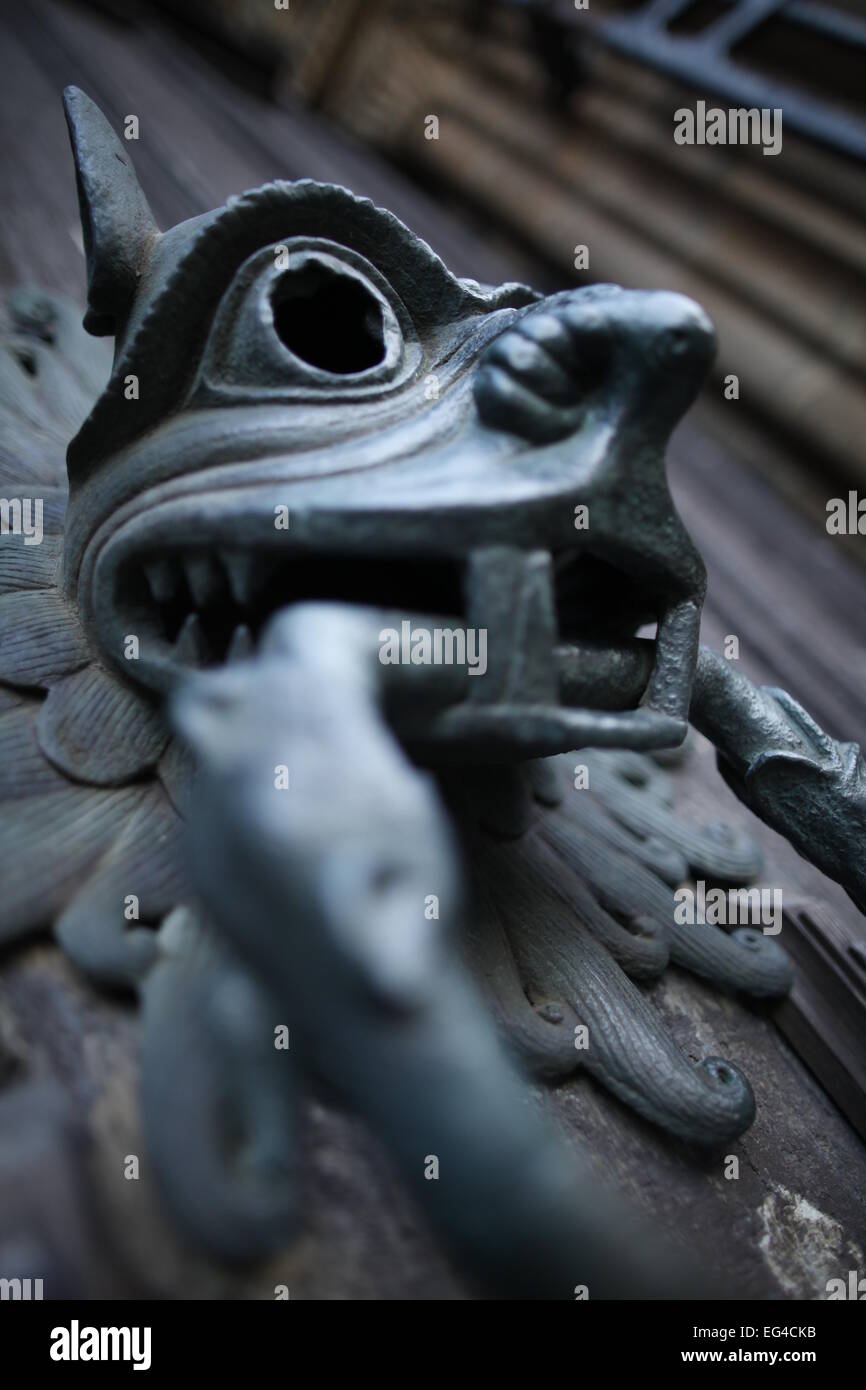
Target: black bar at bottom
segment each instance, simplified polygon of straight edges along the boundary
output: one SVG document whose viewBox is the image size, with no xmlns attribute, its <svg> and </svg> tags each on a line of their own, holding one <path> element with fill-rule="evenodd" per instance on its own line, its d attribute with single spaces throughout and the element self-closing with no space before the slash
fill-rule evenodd
<svg viewBox="0 0 866 1390">
<path fill-rule="evenodd" d="M 5 1365 L 58 1378 L 99 1373 L 157 1375 L 187 1371 L 228 1377 L 243 1374 L 247 1380 L 282 1369 L 288 1377 L 301 1372 L 309 1353 L 332 1375 L 340 1349 L 348 1349 L 353 1367 L 390 1364 L 402 1377 L 416 1374 L 415 1356 L 405 1357 L 406 1311 L 397 1313 L 391 1325 L 365 1303 L 363 1320 L 331 1303 L 317 1304 L 283 1298 L 272 1303 L 114 1302 L 67 1303 L 0 1301 L 0 1344 Z M 610 1371 L 666 1372 L 673 1367 L 802 1365 L 827 1373 L 857 1362 L 863 1339 L 863 1313 L 828 1302 L 635 1303 L 578 1301 L 565 1318 L 555 1315 L 549 1326 L 551 1365 L 571 1362 L 577 1372 L 600 1361 Z M 424 1377 L 429 1383 L 436 1348 L 451 1369 L 460 1358 L 442 1326 L 442 1310 L 430 1315 L 420 1344 Z M 521 1315 L 511 1311 L 502 1335 L 483 1343 L 485 1368 L 489 1374 L 494 1347 L 511 1356 L 508 1348 L 521 1341 Z M 547 1359 L 533 1319 L 535 1355 Z M 866 1301 L 866 1279 L 855 1300 L 847 1296 L 838 1302 Z"/>
</svg>

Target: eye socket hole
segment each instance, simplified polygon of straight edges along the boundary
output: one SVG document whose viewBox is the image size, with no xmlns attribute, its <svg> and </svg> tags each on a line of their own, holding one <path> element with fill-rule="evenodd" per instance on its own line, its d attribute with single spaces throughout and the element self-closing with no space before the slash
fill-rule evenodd
<svg viewBox="0 0 866 1390">
<path fill-rule="evenodd" d="M 336 375 L 352 375 L 379 365 L 385 356 L 384 330 L 381 307 L 376 298 L 355 279 L 313 262 L 283 275 L 274 288 L 271 298 L 275 331 L 283 344 L 298 358 L 309 365 Z"/>
</svg>

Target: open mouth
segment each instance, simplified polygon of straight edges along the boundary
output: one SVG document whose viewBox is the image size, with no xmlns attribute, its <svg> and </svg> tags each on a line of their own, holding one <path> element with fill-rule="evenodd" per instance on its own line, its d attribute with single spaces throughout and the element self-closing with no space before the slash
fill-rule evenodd
<svg viewBox="0 0 866 1390">
<path fill-rule="evenodd" d="M 127 630 L 144 633 L 150 650 L 179 669 L 220 665 L 251 654 L 269 617 L 290 605 L 307 601 L 351 603 L 375 609 L 444 614 L 458 619 L 464 610 L 462 565 L 457 561 L 396 559 L 317 551 L 288 558 L 261 551 L 189 549 L 182 551 L 163 550 L 128 560 L 118 572 L 118 615 Z"/>
<path fill-rule="evenodd" d="M 183 668 L 221 665 L 252 653 L 267 619 L 290 604 L 309 601 L 350 603 L 391 613 L 426 614 L 464 621 L 473 606 L 467 592 L 466 564 L 454 558 L 371 557 L 367 555 L 317 551 L 288 558 L 259 550 L 187 547 L 182 551 L 164 549 L 128 559 L 117 572 L 117 613 L 126 631 L 142 633 L 163 658 Z M 570 551 L 553 559 L 553 604 L 559 643 L 605 645 L 629 641 L 643 625 L 657 622 L 665 599 L 602 558 Z"/>
<path fill-rule="evenodd" d="M 492 676 L 488 681 L 464 681 L 458 670 L 436 689 L 446 691 L 445 704 L 427 726 L 408 725 L 417 740 L 502 755 L 541 756 L 588 741 L 633 746 L 669 746 L 684 735 L 691 681 L 686 628 L 693 627 L 696 651 L 698 606 L 685 614 L 662 588 L 632 575 L 608 559 L 572 549 L 556 553 L 512 550 L 504 572 L 502 550 L 482 548 L 464 557 L 386 556 L 292 547 L 290 554 L 272 546 L 189 545 L 127 550 L 112 570 L 110 626 L 115 650 L 121 634 L 139 634 L 142 658 L 136 673 L 148 683 L 165 687 L 190 669 L 220 666 L 251 656 L 270 617 L 290 606 L 304 602 L 350 604 L 388 615 L 485 631 Z M 658 624 L 652 639 L 635 640 L 646 624 Z"/>
</svg>

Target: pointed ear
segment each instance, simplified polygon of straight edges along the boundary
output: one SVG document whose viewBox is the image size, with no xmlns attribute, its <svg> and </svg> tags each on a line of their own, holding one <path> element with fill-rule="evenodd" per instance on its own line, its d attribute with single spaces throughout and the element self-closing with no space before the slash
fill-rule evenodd
<svg viewBox="0 0 866 1390">
<path fill-rule="evenodd" d="M 74 157 L 88 279 L 88 307 L 83 324 L 96 337 L 116 332 L 129 310 L 144 260 L 159 232 L 129 157 L 100 109 L 77 87 L 68 87 L 64 93 L 64 105 Z"/>
</svg>

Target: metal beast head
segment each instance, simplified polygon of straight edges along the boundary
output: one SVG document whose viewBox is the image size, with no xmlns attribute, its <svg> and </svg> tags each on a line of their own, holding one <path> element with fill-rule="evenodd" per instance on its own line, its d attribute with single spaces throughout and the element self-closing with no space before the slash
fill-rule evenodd
<svg viewBox="0 0 866 1390">
<path fill-rule="evenodd" d="M 96 646 L 127 678 L 164 691 L 188 665 L 216 665 L 250 648 L 268 615 L 300 599 L 349 602 L 487 631 L 488 678 L 454 689 L 413 733 L 446 753 L 470 747 L 504 759 L 558 752 L 586 743 L 654 747 L 678 744 L 686 730 L 705 581 L 704 567 L 671 502 L 663 466 L 666 441 L 708 372 L 714 349 L 713 325 L 698 306 L 681 295 L 596 286 L 543 298 L 513 282 L 494 289 L 454 277 L 427 245 L 390 214 L 342 188 L 308 181 L 272 183 L 160 234 L 125 151 L 92 101 L 73 87 L 65 93 L 88 258 L 88 329 L 116 337 L 112 378 L 68 451 L 70 492 L 63 579 Z M 139 660 L 123 660 L 127 635 L 139 637 Z M 645 623 L 658 623 L 654 642 L 634 636 Z"/>
<path fill-rule="evenodd" d="M 690 1144 L 727 1145 L 753 1121 L 755 1095 L 734 1062 L 710 1055 L 695 1067 L 636 981 L 656 979 L 669 961 L 727 989 L 773 999 L 791 987 L 792 969 L 779 944 L 760 932 L 678 920 L 675 887 L 685 881 L 748 882 L 760 863 L 745 837 L 680 821 L 656 762 L 630 750 L 677 745 L 690 719 L 716 746 L 727 782 L 748 805 L 865 904 L 866 766 L 856 745 L 835 743 L 785 692 L 758 688 L 697 640 L 706 574 L 667 491 L 664 448 L 713 358 L 713 328 L 702 310 L 681 295 L 595 286 L 542 298 L 516 283 L 493 289 L 457 277 L 394 217 L 341 188 L 308 182 L 270 184 L 160 234 L 122 146 L 90 100 L 72 88 L 65 97 L 76 162 L 88 269 L 88 329 L 116 338 L 112 375 L 68 450 L 69 507 L 52 484 L 50 545 L 10 551 L 0 587 L 0 692 L 6 741 L 4 867 L 0 940 L 53 921 L 58 942 L 94 978 L 134 987 L 142 1000 L 142 1117 L 154 1168 L 180 1226 L 207 1249 L 243 1260 L 283 1247 L 296 1223 L 295 1119 L 299 1095 L 329 1096 L 371 1128 L 461 1262 L 490 1290 L 570 1299 L 577 1280 L 599 1297 L 694 1295 L 701 1277 L 636 1228 L 526 1097 L 524 1071 L 553 1081 L 581 1069 L 638 1114 Z M 56 305 L 41 293 L 19 302 L 10 349 L 96 381 Z M 383 635 L 406 632 L 435 655 L 418 662 L 385 660 Z M 447 660 L 444 634 L 485 635 L 483 664 Z M 27 371 L 30 421 L 64 375 Z M 588 746 L 593 786 L 571 796 L 573 759 L 547 757 Z M 276 1049 L 270 1019 L 290 1021 L 291 1056 Z M 141 911 L 131 926 L 124 907 L 132 890 Z M 426 1181 L 431 1153 L 446 1180 Z"/>
</svg>

